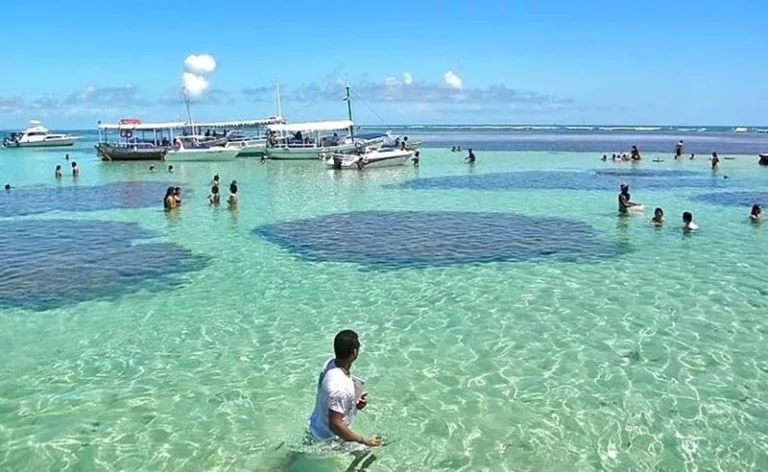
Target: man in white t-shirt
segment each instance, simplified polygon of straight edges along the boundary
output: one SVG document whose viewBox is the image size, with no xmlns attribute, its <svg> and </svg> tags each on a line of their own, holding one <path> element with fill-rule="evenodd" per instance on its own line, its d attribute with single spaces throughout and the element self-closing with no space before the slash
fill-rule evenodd
<svg viewBox="0 0 768 472">
<path fill-rule="evenodd" d="M 359 353 L 360 343 L 357 334 L 351 330 L 343 330 L 334 337 L 334 351 L 335 357 L 326 362 L 320 375 L 314 410 L 309 421 L 309 429 L 314 437 L 324 441 L 338 439 L 349 442 L 355 442 L 371 447 L 379 446 L 382 441 L 378 438 L 366 438 L 350 429 L 351 423 L 358 410 L 362 410 L 367 404 L 366 394 L 362 392 L 362 385 L 351 376 L 350 370 Z"/>
</svg>

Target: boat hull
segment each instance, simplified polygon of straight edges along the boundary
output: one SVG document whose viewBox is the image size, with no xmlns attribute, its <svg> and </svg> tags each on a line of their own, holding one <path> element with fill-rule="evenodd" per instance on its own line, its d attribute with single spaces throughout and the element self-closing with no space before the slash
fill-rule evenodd
<svg viewBox="0 0 768 472">
<path fill-rule="evenodd" d="M 103 161 L 162 161 L 168 149 L 166 148 L 136 148 L 120 147 L 104 144 L 100 144 L 96 146 L 97 153 Z"/>
<path fill-rule="evenodd" d="M 235 149 L 223 148 L 191 149 L 170 150 L 166 153 L 164 160 L 167 162 L 214 162 L 234 160 L 241 150 Z"/>
<path fill-rule="evenodd" d="M 353 143 L 347 143 L 336 146 L 328 147 L 270 147 L 266 148 L 266 154 L 270 159 L 279 160 L 316 160 L 325 155 L 354 152 L 372 147 L 379 147 L 384 142 L 385 136 L 379 138 Z"/>
<path fill-rule="evenodd" d="M 56 139 L 42 141 L 20 142 L 10 142 L 4 143 L 4 146 L 8 148 L 38 148 L 61 147 L 69 147 L 74 145 L 78 138 L 76 137 L 70 137 L 66 138 Z"/>
<path fill-rule="evenodd" d="M 404 165 L 416 154 L 412 151 L 392 150 L 390 151 L 374 151 L 361 156 L 337 154 L 330 157 L 325 160 L 326 167 L 340 170 L 349 169 L 358 170 L 368 168 L 395 167 Z"/>
</svg>

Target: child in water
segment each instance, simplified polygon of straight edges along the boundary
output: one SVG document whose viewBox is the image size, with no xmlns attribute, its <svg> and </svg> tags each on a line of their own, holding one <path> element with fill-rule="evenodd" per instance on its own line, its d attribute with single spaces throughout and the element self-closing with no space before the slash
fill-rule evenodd
<svg viewBox="0 0 768 472">
<path fill-rule="evenodd" d="M 687 232 L 688 231 L 695 230 L 699 228 L 693 221 L 692 213 L 687 211 L 682 214 L 683 226 L 683 230 Z"/>
<path fill-rule="evenodd" d="M 211 187 L 211 193 L 208 198 L 209 202 L 209 204 L 214 205 L 219 205 L 220 203 L 220 197 L 219 188 L 216 184 Z"/>
<path fill-rule="evenodd" d="M 62 167 L 61 165 L 57 165 L 55 169 L 55 177 L 56 179 L 60 179 L 62 176 Z"/>
<path fill-rule="evenodd" d="M 664 216 L 663 209 L 659 207 L 657 207 L 654 211 L 654 215 L 651 220 L 652 223 L 658 226 L 664 224 L 665 220 Z"/>
</svg>

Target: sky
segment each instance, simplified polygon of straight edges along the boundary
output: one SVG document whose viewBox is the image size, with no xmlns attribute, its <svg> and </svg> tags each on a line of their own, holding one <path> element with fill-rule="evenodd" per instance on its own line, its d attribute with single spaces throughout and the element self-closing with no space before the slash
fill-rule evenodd
<svg viewBox="0 0 768 472">
<path fill-rule="evenodd" d="M 421 124 L 648 124 L 763 126 L 768 125 L 768 38 L 764 30 L 768 2 L 762 1 L 551 1 L 377 1 L 293 0 L 289 2 L 137 0 L 128 3 L 82 0 L 66 5 L 59 1 L 37 0 L 33 8 L 21 1 L 3 5 L 4 24 L 0 30 L 0 128 L 23 128 L 29 119 L 41 119 L 51 128 L 69 129 L 94 127 L 98 121 L 113 122 L 128 116 L 148 121 L 173 121 L 185 118 L 181 86 L 192 96 L 192 116 L 198 121 L 262 118 L 277 115 L 274 84 L 279 82 L 283 116 L 290 121 L 345 118 L 344 84 L 351 85 L 355 122 L 372 125 Z"/>
</svg>

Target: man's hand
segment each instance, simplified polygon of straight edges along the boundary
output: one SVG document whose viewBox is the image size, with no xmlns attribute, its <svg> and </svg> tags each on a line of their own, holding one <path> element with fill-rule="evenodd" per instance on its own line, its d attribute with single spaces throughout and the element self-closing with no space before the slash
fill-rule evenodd
<svg viewBox="0 0 768 472">
<path fill-rule="evenodd" d="M 381 438 L 375 437 L 373 438 L 365 438 L 360 442 L 366 446 L 371 447 L 376 447 L 380 446 L 382 442 Z"/>
<path fill-rule="evenodd" d="M 367 393 L 363 393 L 356 403 L 356 407 L 358 410 L 362 410 L 366 407 L 368 402 L 367 397 Z"/>
</svg>

